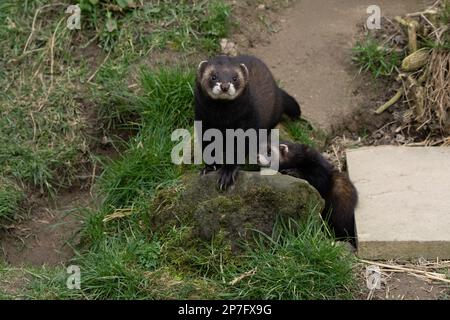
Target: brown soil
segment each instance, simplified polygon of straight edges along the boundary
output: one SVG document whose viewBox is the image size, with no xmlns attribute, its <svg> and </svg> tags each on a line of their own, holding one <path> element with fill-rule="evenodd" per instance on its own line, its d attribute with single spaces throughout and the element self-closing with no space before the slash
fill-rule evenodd
<svg viewBox="0 0 450 320">
<path fill-rule="evenodd" d="M 274 37 L 270 37 L 281 30 L 283 14 L 287 8 L 291 8 L 295 4 L 296 0 L 271 0 L 261 1 L 248 0 L 244 1 L 229 1 L 233 11 L 232 23 L 236 26 L 233 31 L 230 37 L 237 45 L 239 51 L 245 51 L 249 48 L 252 48 L 263 45 L 269 45 Z"/>
<path fill-rule="evenodd" d="M 450 298 L 450 287 L 440 282 L 436 282 L 428 281 L 406 273 L 395 273 L 395 272 L 383 274 L 380 289 L 374 289 L 372 292 L 367 288 L 365 276 L 365 268 L 360 266 L 359 266 L 357 271 L 359 275 L 360 292 L 357 297 L 359 299 L 368 300 L 442 300 Z"/>
<path fill-rule="evenodd" d="M 4 260 L 13 266 L 28 265 L 36 266 L 49 265 L 56 265 L 67 262 L 72 258 L 74 253 L 73 247 L 78 241 L 77 233 L 81 226 L 83 218 L 83 212 L 82 208 L 88 207 L 92 201 L 89 191 L 79 190 L 70 190 L 63 193 L 58 196 L 55 201 L 50 201 L 46 199 L 37 200 L 35 205 L 31 210 L 27 218 L 20 222 L 7 226 L 5 230 L 0 234 L 0 246 Z"/>
</svg>

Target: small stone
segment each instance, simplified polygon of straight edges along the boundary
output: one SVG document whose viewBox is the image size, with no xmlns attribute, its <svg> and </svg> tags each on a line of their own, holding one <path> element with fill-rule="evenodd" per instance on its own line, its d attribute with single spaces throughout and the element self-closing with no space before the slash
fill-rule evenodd
<svg viewBox="0 0 450 320">
<path fill-rule="evenodd" d="M 106 145 L 110 143 L 111 141 L 107 136 L 103 136 L 101 142 L 101 144 Z"/>
<path fill-rule="evenodd" d="M 220 40 L 220 42 L 221 50 L 223 54 L 231 56 L 237 56 L 238 53 L 236 44 L 228 39 L 226 38 L 224 38 Z"/>
</svg>

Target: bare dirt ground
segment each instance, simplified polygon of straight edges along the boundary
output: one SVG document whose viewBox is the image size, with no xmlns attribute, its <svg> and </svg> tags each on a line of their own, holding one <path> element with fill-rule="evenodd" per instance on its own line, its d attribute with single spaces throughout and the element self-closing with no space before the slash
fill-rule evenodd
<svg viewBox="0 0 450 320">
<path fill-rule="evenodd" d="M 362 104 L 366 98 L 366 94 L 357 89 L 365 79 L 356 77 L 357 69 L 351 65 L 351 49 L 355 42 L 355 38 L 358 32 L 357 25 L 365 21 L 370 16 L 365 11 L 374 2 L 369 0 L 322 1 L 310 0 L 301 0 L 288 10 L 282 12 L 280 19 L 280 30 L 271 37 L 269 45 L 259 45 L 254 48 L 250 48 L 249 52 L 262 58 L 271 68 L 276 78 L 281 80 L 282 86 L 300 101 L 304 117 L 324 130 L 330 132 L 333 126 L 341 119 L 350 114 Z M 412 0 L 390 1 L 385 0 L 377 2 L 381 9 L 383 16 L 391 16 L 417 11 L 424 8 L 426 1 L 422 0 Z"/>
<path fill-rule="evenodd" d="M 57 197 L 56 201 L 46 200 L 41 200 L 34 206 L 26 219 L 22 222 L 8 226 L 1 236 L 0 248 L 2 252 L 4 260 L 13 266 L 29 265 L 33 266 L 52 265 L 62 264 L 68 262 L 73 255 L 73 246 L 77 243 L 78 239 L 77 234 L 82 222 L 83 214 L 82 208 L 87 207 L 93 199 L 88 191 L 78 190 L 72 190 L 71 192 L 67 191 Z"/>
</svg>

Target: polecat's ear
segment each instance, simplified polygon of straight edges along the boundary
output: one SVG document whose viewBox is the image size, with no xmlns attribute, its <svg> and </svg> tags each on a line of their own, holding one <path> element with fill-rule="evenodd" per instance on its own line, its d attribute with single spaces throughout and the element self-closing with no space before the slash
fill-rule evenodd
<svg viewBox="0 0 450 320">
<path fill-rule="evenodd" d="M 249 78 L 249 71 L 246 65 L 242 63 L 240 65 L 242 71 L 244 75 L 245 81 L 248 82 Z"/>
<path fill-rule="evenodd" d="M 203 60 L 205 61 L 201 61 L 198 66 L 197 70 L 197 74 L 199 77 L 200 79 L 200 77 L 203 73 L 206 66 L 208 62 L 209 61 Z"/>
<path fill-rule="evenodd" d="M 286 156 L 288 154 L 289 150 L 288 146 L 285 144 L 280 144 L 279 147 L 280 153 L 282 156 Z"/>
</svg>

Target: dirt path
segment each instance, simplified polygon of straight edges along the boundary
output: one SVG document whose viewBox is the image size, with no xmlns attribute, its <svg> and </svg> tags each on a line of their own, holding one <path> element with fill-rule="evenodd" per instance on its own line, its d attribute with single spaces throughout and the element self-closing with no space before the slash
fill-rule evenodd
<svg viewBox="0 0 450 320">
<path fill-rule="evenodd" d="M 308 0 L 300 0 L 291 8 L 285 11 L 281 18 L 281 30 L 271 37 L 269 45 L 249 49 L 250 53 L 260 57 L 269 65 L 276 78 L 281 80 L 282 86 L 300 101 L 304 117 L 316 125 L 327 131 L 340 119 L 352 112 L 364 98 L 363 94 L 357 93 L 355 89 L 355 69 L 351 64 L 351 57 L 350 50 L 353 46 L 358 24 L 364 22 L 370 16 L 366 12 L 368 6 L 374 4 L 373 0 L 330 0 L 326 1 Z M 390 16 L 418 11 L 426 6 L 425 0 L 403 0 L 393 1 L 383 0 L 375 2 L 380 6 L 383 16 Z"/>
</svg>

